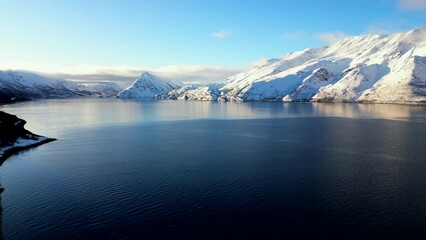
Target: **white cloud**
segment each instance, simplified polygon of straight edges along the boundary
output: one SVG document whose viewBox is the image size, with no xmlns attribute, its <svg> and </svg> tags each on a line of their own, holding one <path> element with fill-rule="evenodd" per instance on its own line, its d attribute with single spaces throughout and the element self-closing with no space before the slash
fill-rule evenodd
<svg viewBox="0 0 426 240">
<path fill-rule="evenodd" d="M 302 39 L 305 37 L 306 37 L 306 33 L 303 31 L 297 31 L 295 32 L 287 32 L 282 34 L 282 37 L 284 40 L 295 41 Z"/>
<path fill-rule="evenodd" d="M 213 32 L 212 35 L 214 38 L 220 39 L 224 39 L 231 36 L 233 34 L 229 31 L 225 30 L 220 30 L 222 31 Z"/>
<path fill-rule="evenodd" d="M 250 65 L 250 68 L 263 65 L 267 63 L 268 59 L 265 57 L 263 57 L 257 60 L 253 60 L 255 61 L 250 62 L 249 67 Z"/>
<path fill-rule="evenodd" d="M 58 78 L 69 79 L 79 81 L 113 81 L 124 87 L 128 86 L 130 84 L 144 71 L 148 71 L 159 76 L 181 81 L 185 83 L 209 83 L 216 82 L 244 70 L 246 68 L 213 66 L 203 65 L 171 65 L 154 68 L 138 66 L 118 66 L 110 67 L 90 65 L 84 65 L 69 67 L 38 63 L 26 62 L 4 62 L 0 61 L 0 70 L 3 69 L 23 70 L 36 72 L 48 76 Z"/>
<path fill-rule="evenodd" d="M 399 7 L 406 10 L 426 10 L 426 0 L 398 0 Z"/>
<path fill-rule="evenodd" d="M 169 66 L 165 66 L 151 70 L 152 73 L 164 77 L 172 79 L 178 80 L 185 83 L 210 83 L 225 79 L 225 78 L 245 70 L 244 68 L 228 68 L 217 66 L 193 65 L 177 66 L 171 65 Z"/>
<path fill-rule="evenodd" d="M 391 21 L 385 21 L 373 23 L 368 26 L 367 25 L 366 34 L 378 34 L 387 35 L 392 34 L 398 32 L 407 31 L 412 28 L 408 22 L 404 20 L 399 19 L 395 19 L 390 22 Z"/>
<path fill-rule="evenodd" d="M 398 31 L 397 29 L 391 26 L 382 24 L 373 24 L 369 26 L 368 25 L 366 32 L 368 34 L 374 34 L 387 35 Z"/>
<path fill-rule="evenodd" d="M 336 42 L 348 36 L 348 35 L 343 32 L 339 31 L 334 31 L 336 32 L 325 32 L 313 34 L 315 38 L 328 43 L 331 44 Z"/>
</svg>

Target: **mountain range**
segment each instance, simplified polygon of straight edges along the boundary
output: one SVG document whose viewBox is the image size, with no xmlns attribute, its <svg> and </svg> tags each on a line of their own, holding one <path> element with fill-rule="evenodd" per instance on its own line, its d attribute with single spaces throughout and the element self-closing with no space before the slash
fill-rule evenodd
<svg viewBox="0 0 426 240">
<path fill-rule="evenodd" d="M 278 58 L 271 59 L 248 70 L 215 83 L 197 87 L 187 85 L 180 87 L 168 85 L 166 81 L 162 82 L 160 78 L 144 73 L 137 81 L 118 96 L 128 98 L 151 97 L 155 95 L 165 95 L 169 91 L 167 98 L 188 100 L 225 101 L 257 101 L 312 102 L 365 102 L 388 103 L 426 103 L 426 27 L 407 32 L 390 35 L 371 35 L 348 37 L 328 46 L 289 53 Z M 156 81 L 150 81 L 144 79 L 144 75 L 149 76 Z"/>
<path fill-rule="evenodd" d="M 246 71 L 227 78 L 219 82 L 195 88 L 179 91 L 180 95 L 175 97 L 179 99 L 200 100 L 274 101 L 295 102 L 366 102 L 389 103 L 426 103 L 426 27 L 407 32 L 390 35 L 371 35 L 348 37 L 328 46 L 289 53 L 278 58 L 271 59 Z"/>
<path fill-rule="evenodd" d="M 0 101 L 22 100 L 26 99 L 86 96 L 116 97 L 126 99 L 137 98 L 162 98 L 188 100 L 221 101 L 273 101 L 296 102 L 354 102 L 389 103 L 403 103 L 426 104 L 426 27 L 389 35 L 369 35 L 349 37 L 340 40 L 329 46 L 307 49 L 283 55 L 277 58 L 270 59 L 248 70 L 211 84 L 201 85 L 185 85 L 180 82 L 158 77 L 145 71 L 128 87 L 122 90 L 116 85 L 103 83 L 88 85 L 65 80 L 47 78 L 34 73 L 14 71 L 0 71 Z"/>
</svg>

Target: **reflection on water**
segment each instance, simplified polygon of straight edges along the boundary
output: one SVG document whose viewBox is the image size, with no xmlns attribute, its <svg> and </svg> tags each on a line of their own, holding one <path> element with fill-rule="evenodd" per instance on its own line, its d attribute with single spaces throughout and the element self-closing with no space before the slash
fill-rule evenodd
<svg viewBox="0 0 426 240">
<path fill-rule="evenodd" d="M 88 127 L 96 125 L 110 125 L 137 124 L 145 122 L 166 121 L 197 119 L 240 119 L 265 118 L 312 117 L 319 117 L 368 118 L 410 121 L 424 121 L 426 117 L 426 106 L 378 104 L 338 104 L 304 103 L 256 102 L 241 103 L 237 102 L 225 102 L 178 101 L 150 100 L 138 101 L 114 99 L 91 99 L 49 100 L 29 102 L 0 106 L 0 109 L 13 114 L 17 114 L 28 122 L 27 128 L 35 132 L 55 137 L 62 131 L 66 129 L 83 126 Z"/>
<path fill-rule="evenodd" d="M 330 116 L 350 118 L 376 118 L 380 119 L 401 120 L 412 120 L 410 121 L 424 120 L 426 116 L 426 106 L 393 105 L 389 104 L 313 104 L 314 110 L 319 116 Z"/>
</svg>

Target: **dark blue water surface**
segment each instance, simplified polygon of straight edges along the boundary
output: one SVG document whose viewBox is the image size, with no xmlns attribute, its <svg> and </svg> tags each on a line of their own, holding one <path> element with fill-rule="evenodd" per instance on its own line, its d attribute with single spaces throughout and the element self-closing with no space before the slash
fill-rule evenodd
<svg viewBox="0 0 426 240">
<path fill-rule="evenodd" d="M 281 239 L 288 237 L 339 238 L 426 238 L 426 107 L 417 106 L 334 104 L 232 103 L 161 101 L 128 101 L 97 99 L 31 102 L 4 106 L 0 109 L 28 120 L 28 129 L 40 134 L 58 138 L 59 140 L 13 156 L 0 167 L 0 181 L 5 190 L 1 197 L 2 215 L 2 234 L 4 239 Z"/>
</svg>

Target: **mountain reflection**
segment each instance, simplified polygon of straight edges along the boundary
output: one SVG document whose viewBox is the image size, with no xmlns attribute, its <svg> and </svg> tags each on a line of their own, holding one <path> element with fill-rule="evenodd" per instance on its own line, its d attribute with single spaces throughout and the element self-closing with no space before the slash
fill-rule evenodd
<svg viewBox="0 0 426 240">
<path fill-rule="evenodd" d="M 316 103 L 312 104 L 315 114 L 319 116 L 328 116 L 350 118 L 374 118 L 383 119 L 402 120 L 406 120 L 410 119 L 417 114 L 421 114 L 425 110 L 425 106 L 391 105 L 393 104 L 327 104 Z"/>
</svg>

